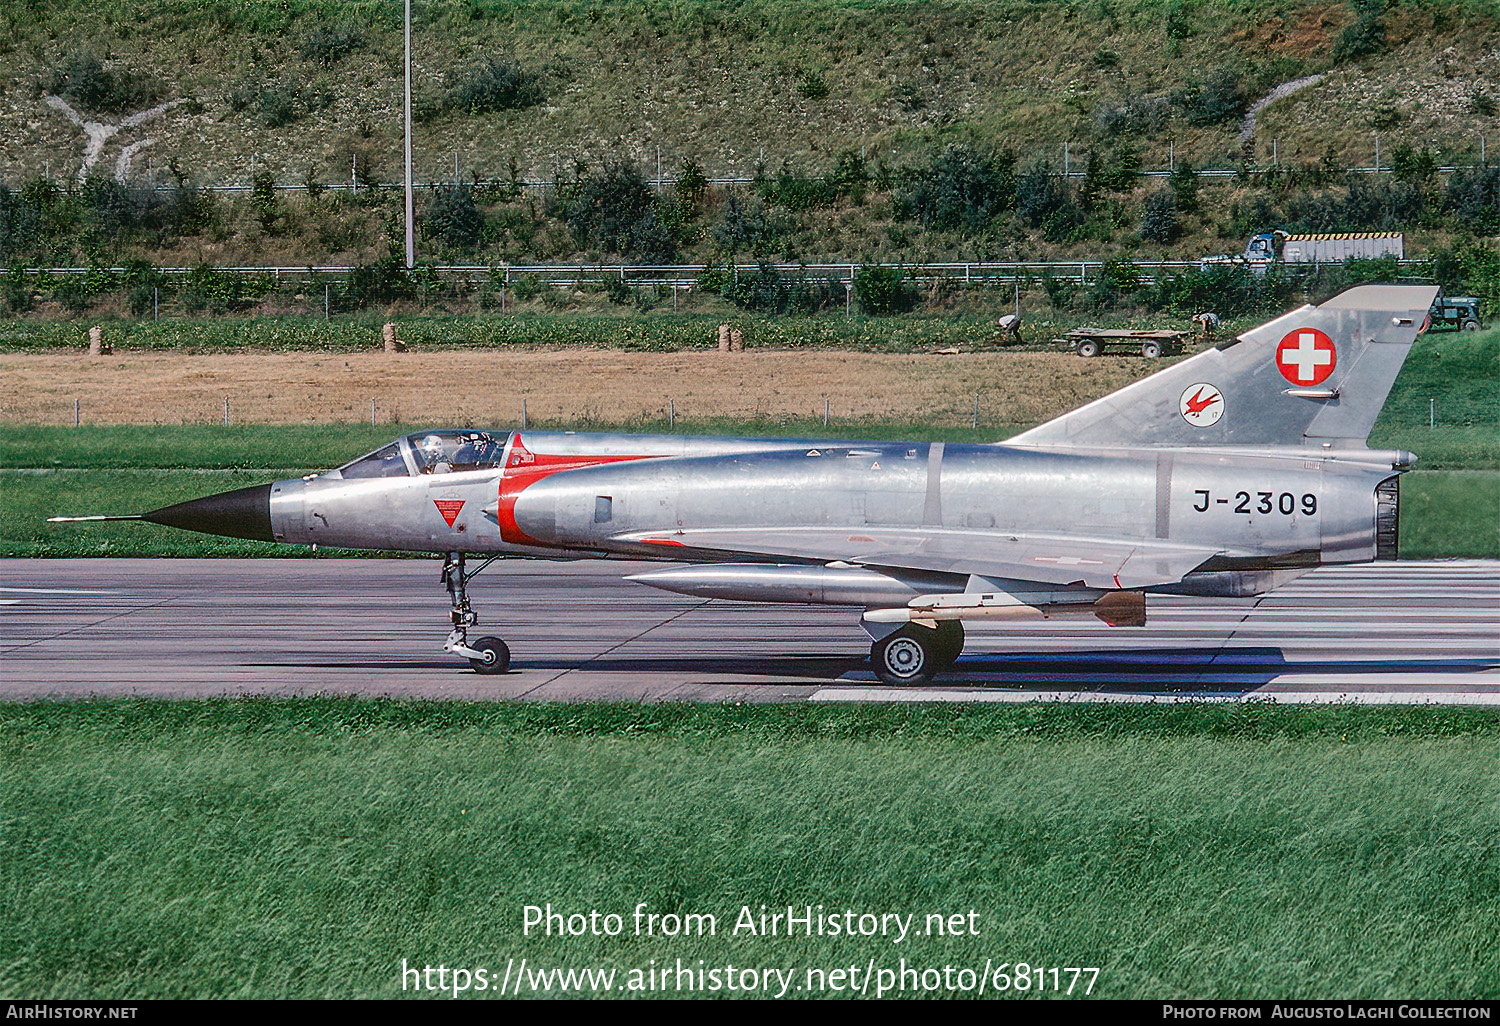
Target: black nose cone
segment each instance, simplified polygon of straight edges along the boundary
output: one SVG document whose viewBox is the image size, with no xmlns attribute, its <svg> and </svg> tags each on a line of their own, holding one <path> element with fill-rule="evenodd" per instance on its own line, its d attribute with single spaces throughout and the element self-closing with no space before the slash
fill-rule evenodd
<svg viewBox="0 0 1500 1026">
<path fill-rule="evenodd" d="M 172 505 L 146 513 L 143 518 L 150 522 L 182 529 L 223 536 L 266 541 L 273 541 L 270 513 L 271 484 L 243 488 Z"/>
</svg>

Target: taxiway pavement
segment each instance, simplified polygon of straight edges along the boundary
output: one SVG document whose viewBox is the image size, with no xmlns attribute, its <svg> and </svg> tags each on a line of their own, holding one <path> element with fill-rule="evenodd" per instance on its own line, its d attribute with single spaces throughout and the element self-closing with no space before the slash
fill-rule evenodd
<svg viewBox="0 0 1500 1026">
<path fill-rule="evenodd" d="M 253 560 L 93 559 L 0 561 L 0 701 L 103 694 L 172 697 L 339 694 L 436 699 L 719 701 L 1272 700 L 1500 704 L 1500 561 L 1403 562 L 1320 569 L 1259 600 L 1151 597 L 1145 628 L 1117 629 L 1077 621 L 970 626 L 965 654 L 952 672 L 923 689 L 885 689 L 864 664 L 868 646 L 854 609 L 707 601 L 658 591 L 620 579 L 645 565 L 622 562 L 496 562 L 469 589 L 482 625 L 472 636 L 499 634 L 513 650 L 512 673 L 482 677 L 440 650 L 447 631 L 447 601 L 436 560 L 318 558 Z"/>
</svg>

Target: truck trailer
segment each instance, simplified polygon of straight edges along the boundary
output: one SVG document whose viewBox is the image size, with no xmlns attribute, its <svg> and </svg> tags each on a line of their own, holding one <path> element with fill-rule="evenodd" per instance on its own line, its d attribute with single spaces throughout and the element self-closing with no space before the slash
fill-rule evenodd
<svg viewBox="0 0 1500 1026">
<path fill-rule="evenodd" d="M 1283 263 L 1299 264 L 1332 262 L 1337 263 L 1352 258 L 1370 259 L 1393 256 L 1399 260 L 1404 258 L 1404 238 L 1402 233 L 1318 233 L 1314 234 L 1287 234 L 1282 237 L 1280 258 Z"/>
<path fill-rule="evenodd" d="M 1262 269 L 1276 263 L 1304 265 L 1326 263 L 1339 263 L 1351 258 L 1371 259 L 1390 256 L 1404 260 L 1404 237 L 1402 233 L 1325 233 L 1291 234 L 1277 230 L 1254 235 L 1248 240 L 1244 253 L 1240 255 L 1209 257 L 1199 263 L 1203 266 L 1228 263 L 1248 265 Z"/>
</svg>

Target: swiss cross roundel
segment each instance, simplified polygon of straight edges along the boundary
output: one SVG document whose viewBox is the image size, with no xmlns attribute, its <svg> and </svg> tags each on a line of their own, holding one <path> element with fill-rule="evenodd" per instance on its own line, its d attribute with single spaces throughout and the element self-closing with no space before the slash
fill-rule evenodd
<svg viewBox="0 0 1500 1026">
<path fill-rule="evenodd" d="M 1320 384 L 1331 375 L 1336 365 L 1337 355 L 1334 343 L 1326 333 L 1318 329 L 1300 328 L 1287 334 L 1278 345 L 1276 352 L 1276 360 L 1278 368 L 1285 379 L 1294 385 L 1309 386 Z"/>
</svg>

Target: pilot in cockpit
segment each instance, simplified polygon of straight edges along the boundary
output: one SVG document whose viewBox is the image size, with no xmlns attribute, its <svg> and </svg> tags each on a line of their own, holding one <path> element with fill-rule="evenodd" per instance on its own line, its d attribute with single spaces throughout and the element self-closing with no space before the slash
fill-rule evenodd
<svg viewBox="0 0 1500 1026">
<path fill-rule="evenodd" d="M 421 463 L 421 470 L 424 474 L 447 473 L 454 469 L 453 463 L 447 454 L 441 437 L 435 434 L 424 437 L 417 448 Z"/>
</svg>

